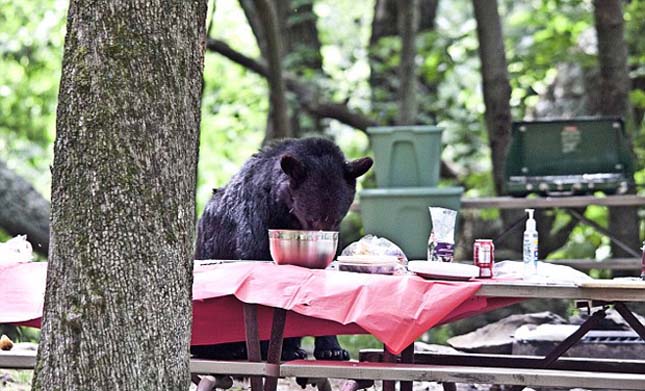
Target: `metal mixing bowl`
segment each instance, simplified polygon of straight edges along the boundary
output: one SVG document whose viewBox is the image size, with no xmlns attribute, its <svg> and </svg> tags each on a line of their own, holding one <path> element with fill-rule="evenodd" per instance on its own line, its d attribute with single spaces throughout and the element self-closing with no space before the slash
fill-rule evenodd
<svg viewBox="0 0 645 391">
<path fill-rule="evenodd" d="M 280 265 L 289 264 L 315 269 L 322 269 L 327 267 L 333 260 L 336 254 L 338 242 L 338 231 L 317 231 L 287 230 L 277 229 L 275 230 L 269 230 L 269 236 L 270 252 L 274 262 Z"/>
</svg>

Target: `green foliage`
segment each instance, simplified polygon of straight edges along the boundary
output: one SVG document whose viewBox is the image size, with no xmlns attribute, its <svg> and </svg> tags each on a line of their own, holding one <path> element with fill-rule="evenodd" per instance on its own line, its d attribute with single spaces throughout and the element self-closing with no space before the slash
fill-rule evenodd
<svg viewBox="0 0 645 391">
<path fill-rule="evenodd" d="M 449 325 L 442 325 L 433 328 L 424 334 L 421 340 L 428 343 L 435 344 L 446 345 L 448 339 L 454 336 L 454 329 Z"/>
<path fill-rule="evenodd" d="M 60 74 L 64 31 L 64 16 L 67 9 L 67 1 L 38 0 L 19 2 L 0 0 L 0 70 L 0 151 L 0 159 L 7 161 L 8 166 L 27 178 L 45 195 L 49 194 L 49 173 L 48 166 L 52 156 L 52 144 L 54 137 L 56 100 Z"/>
<path fill-rule="evenodd" d="M 219 56 L 210 53 L 206 55 L 204 76 L 205 84 L 202 102 L 202 117 L 197 194 L 197 207 L 199 214 L 210 197 L 212 189 L 224 185 L 248 157 L 255 153 L 262 143 L 268 108 L 268 102 L 266 98 L 267 88 L 263 79 L 238 66 L 232 66 Z M 230 79 L 236 81 L 229 84 Z"/>
<path fill-rule="evenodd" d="M 342 347 L 349 351 L 350 355 L 352 359 L 358 359 L 360 349 L 383 349 L 383 344 L 371 335 L 342 335 L 337 338 Z"/>
<path fill-rule="evenodd" d="M 504 29 L 510 82 L 513 89 L 511 97 L 514 118 L 521 119 L 529 108 L 538 102 L 537 94 L 543 93 L 556 74 L 555 67 L 561 62 L 576 62 L 584 64 L 595 61 L 592 57 L 582 52 L 577 45 L 580 35 L 592 27 L 593 10 L 588 2 L 580 0 L 568 1 L 543 0 L 530 2 L 504 2 L 503 16 L 505 21 Z"/>
<path fill-rule="evenodd" d="M 600 234 L 593 228 L 587 225 L 579 224 L 571 232 L 568 243 L 562 248 L 550 254 L 548 259 L 604 259 L 609 257 L 610 253 L 610 242 L 608 238 Z M 587 207 L 585 217 L 593 221 L 606 228 L 608 225 L 608 218 L 606 209 L 599 206 L 592 205 Z M 558 214 L 555 224 L 553 228 L 555 230 L 565 225 L 570 218 L 565 214 Z"/>
</svg>

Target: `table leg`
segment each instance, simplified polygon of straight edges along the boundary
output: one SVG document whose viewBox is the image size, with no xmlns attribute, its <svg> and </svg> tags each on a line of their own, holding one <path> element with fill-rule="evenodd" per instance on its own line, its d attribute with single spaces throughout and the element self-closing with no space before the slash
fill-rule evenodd
<svg viewBox="0 0 645 391">
<path fill-rule="evenodd" d="M 542 368 L 547 368 L 583 337 L 590 330 L 606 317 L 605 308 L 599 310 L 594 313 L 573 333 L 558 345 L 541 361 L 540 366 Z"/>
<path fill-rule="evenodd" d="M 410 364 L 414 363 L 414 343 L 412 343 L 404 349 L 401 355 L 401 362 L 403 363 Z M 413 391 L 413 381 L 400 381 L 400 391 Z"/>
<path fill-rule="evenodd" d="M 257 310 L 257 306 L 254 304 L 243 303 L 245 331 L 246 333 L 246 339 L 247 359 L 251 362 L 260 362 L 261 360 L 260 344 L 258 331 Z M 261 391 L 263 382 L 261 377 L 257 376 L 251 376 L 250 378 L 252 391 Z"/>
<path fill-rule="evenodd" d="M 615 302 L 614 307 L 617 311 L 625 320 L 640 337 L 645 341 L 645 327 L 633 314 L 626 305 L 622 302 Z"/>
<path fill-rule="evenodd" d="M 397 359 L 396 355 L 392 354 L 384 345 L 384 351 L 383 362 L 390 363 L 395 363 Z M 383 380 L 383 385 L 382 387 L 383 391 L 395 391 L 395 381 L 391 380 Z"/>
<path fill-rule="evenodd" d="M 283 340 L 286 317 L 286 310 L 281 308 L 274 308 L 272 327 L 267 356 L 267 363 L 275 364 L 279 364 L 281 359 Z M 275 391 L 277 387 L 278 378 L 274 377 L 267 377 L 265 381 L 264 391 Z"/>
</svg>

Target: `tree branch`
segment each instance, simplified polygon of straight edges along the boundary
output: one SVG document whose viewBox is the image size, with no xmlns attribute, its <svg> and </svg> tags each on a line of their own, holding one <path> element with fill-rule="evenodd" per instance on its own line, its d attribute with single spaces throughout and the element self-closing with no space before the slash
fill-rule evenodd
<svg viewBox="0 0 645 391">
<path fill-rule="evenodd" d="M 300 81 L 292 75 L 285 73 L 283 76 L 287 89 L 296 94 L 300 98 L 299 102 L 306 110 L 312 114 L 322 118 L 331 118 L 365 132 L 367 127 L 379 125 L 374 120 L 362 114 L 349 109 L 346 104 L 319 101 L 319 93 L 315 88 Z M 234 62 L 266 78 L 268 77 L 269 71 L 267 65 L 262 62 L 249 57 L 237 51 L 224 42 L 214 39 L 208 38 L 206 46 L 207 49 L 222 55 Z"/>
<path fill-rule="evenodd" d="M 320 118 L 331 118 L 361 131 L 366 132 L 367 128 L 373 126 L 378 126 L 379 124 L 369 117 L 350 109 L 347 104 L 330 102 L 321 100 L 319 91 L 313 86 L 304 83 L 288 73 L 283 73 L 283 79 L 288 90 L 289 90 L 298 96 L 300 105 L 311 114 Z M 262 62 L 249 57 L 237 51 L 224 42 L 216 39 L 208 38 L 206 44 L 206 49 L 220 54 L 232 61 L 266 78 L 269 73 L 267 65 Z M 445 178 L 458 179 L 457 173 L 448 165 L 442 161 L 441 166 L 441 176 Z"/>
</svg>

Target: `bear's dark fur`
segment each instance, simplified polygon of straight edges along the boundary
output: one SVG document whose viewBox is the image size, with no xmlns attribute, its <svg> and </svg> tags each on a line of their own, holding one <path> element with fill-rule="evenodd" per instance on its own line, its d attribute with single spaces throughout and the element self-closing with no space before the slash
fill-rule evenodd
<svg viewBox="0 0 645 391">
<path fill-rule="evenodd" d="M 222 259 L 271 260 L 267 229 L 329 230 L 337 232 L 341 220 L 347 213 L 355 195 L 356 178 L 364 174 L 372 166 L 372 159 L 367 157 L 348 162 L 339 148 L 331 141 L 321 138 L 289 139 L 267 147 L 251 157 L 225 187 L 217 190 L 208 203 L 198 224 L 195 259 Z M 217 359 L 236 358 L 245 354 L 243 344 L 226 344 L 228 345 L 195 346 L 192 351 L 195 355 Z M 316 338 L 314 355 L 318 358 L 333 359 L 348 359 L 348 353 L 341 348 L 334 336 Z M 304 353 L 299 347 L 299 339 L 287 339 L 284 344 L 283 360 L 304 358 Z"/>
</svg>

